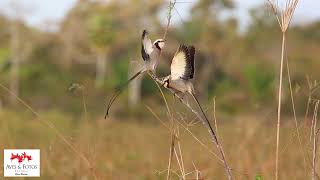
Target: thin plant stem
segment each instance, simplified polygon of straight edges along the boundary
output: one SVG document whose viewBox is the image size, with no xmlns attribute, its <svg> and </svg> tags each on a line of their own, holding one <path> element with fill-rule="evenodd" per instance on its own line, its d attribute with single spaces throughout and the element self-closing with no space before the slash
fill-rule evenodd
<svg viewBox="0 0 320 180">
<path fill-rule="evenodd" d="M 158 83 L 155 82 L 155 83 L 157 86 L 162 96 L 166 106 L 169 118 L 171 123 L 170 123 L 171 125 L 169 129 L 171 133 L 171 143 L 170 148 L 169 159 L 167 173 L 167 180 L 171 179 L 170 178 L 171 167 L 173 152 L 175 143 L 174 142 L 175 139 L 174 128 L 173 118 L 168 104 L 163 92 Z M 149 72 L 148 73 L 150 77 L 154 76 L 155 75 Z"/>
<path fill-rule="evenodd" d="M 218 134 L 218 128 L 216 114 L 216 97 L 214 97 L 213 100 L 213 114 L 215 125 L 215 130 L 218 137 L 219 132 Z"/>
<path fill-rule="evenodd" d="M 232 179 L 231 170 L 228 165 L 227 163 L 223 149 L 218 140 L 215 132 L 211 127 L 211 126 L 208 121 L 207 121 L 195 110 L 191 107 L 189 103 L 182 98 L 177 95 L 172 89 L 164 87 L 167 89 L 179 99 L 181 103 L 182 103 L 192 112 L 199 118 L 205 127 L 208 131 L 211 137 L 211 141 L 215 144 L 221 156 L 225 170 L 229 180 Z M 150 73 L 149 75 L 153 80 L 162 85 L 164 84 L 163 80 L 161 80 L 156 76 L 155 75 Z"/>
<path fill-rule="evenodd" d="M 174 148 L 174 153 L 177 160 L 177 161 L 181 175 L 181 177 L 184 177 L 184 173 L 180 160 L 180 158 L 175 147 Z M 186 178 L 182 178 L 183 180 Z"/>
<path fill-rule="evenodd" d="M 211 154 L 218 160 L 219 164 L 223 165 L 223 160 L 204 143 L 194 135 L 192 131 L 190 131 L 190 129 L 182 123 L 177 120 L 175 121 L 184 128 L 196 141 L 198 143 L 202 146 Z M 171 132 L 171 130 L 159 117 L 149 106 L 145 105 L 148 110 L 152 113 L 155 118 L 161 122 L 161 124 L 163 124 L 168 130 L 169 131 Z M 231 170 L 236 172 L 240 174 L 247 175 L 247 173 L 242 173 L 244 172 L 237 171 L 234 169 L 230 168 Z"/>
<path fill-rule="evenodd" d="M 182 179 L 185 180 L 186 178 L 186 174 L 185 172 L 183 160 L 181 147 L 180 142 L 180 136 L 179 127 L 177 126 L 176 130 L 177 130 L 175 134 L 176 140 L 176 144 L 177 144 L 175 148 L 174 146 L 174 150 L 175 154 L 180 170 Z M 179 151 L 177 151 L 176 147 L 177 147 Z"/>
<path fill-rule="evenodd" d="M 171 129 L 167 126 L 165 122 L 162 121 L 159 117 L 152 109 L 153 108 L 148 107 L 150 106 L 145 105 L 145 106 L 152 114 L 163 126 L 171 132 Z"/>
<path fill-rule="evenodd" d="M 157 83 L 158 89 L 159 89 L 166 104 L 167 110 L 169 114 L 171 121 L 171 131 L 172 129 L 171 136 L 171 141 L 170 154 L 168 166 L 167 179 L 168 180 L 170 179 L 170 174 L 171 162 L 173 153 L 174 145 L 174 139 L 175 139 L 173 131 L 173 124 L 172 115 L 170 111 L 170 109 L 163 93 L 161 89 Z M 171 21 L 172 15 L 172 11 L 175 5 L 176 1 L 176 0 L 173 1 L 175 2 L 170 1 L 169 3 L 167 19 L 167 23 L 163 37 L 163 39 L 166 39 L 167 34 Z M 160 53 L 160 58 L 162 53 Z M 150 76 L 150 73 L 149 74 Z"/>
<path fill-rule="evenodd" d="M 284 52 L 286 40 L 286 33 L 288 29 L 299 0 L 286 0 L 286 3 L 284 8 L 279 8 L 279 7 L 275 1 L 276 0 L 267 0 L 269 3 L 273 12 L 274 12 L 276 19 L 282 32 L 282 47 L 281 51 L 280 68 L 279 80 L 278 99 L 277 118 L 276 147 L 275 174 L 275 179 L 278 180 L 279 168 L 279 152 L 280 134 L 281 112 L 282 90 L 283 65 L 284 57 Z"/>
<path fill-rule="evenodd" d="M 169 154 L 168 166 L 167 173 L 167 178 L 165 179 L 170 180 L 170 177 L 171 173 L 170 175 L 171 169 L 172 157 L 174 152 L 175 138 L 175 136 L 171 135 L 171 142 Z"/>
<path fill-rule="evenodd" d="M 12 96 L 17 99 L 20 103 L 28 109 L 36 116 L 38 120 L 48 127 L 53 130 L 58 137 L 69 147 L 72 151 L 76 153 L 76 155 L 86 162 L 91 172 L 93 172 L 93 175 L 95 179 L 98 179 L 97 175 L 95 173 L 93 165 L 91 163 L 86 156 L 82 153 L 73 145 L 65 138 L 62 134 L 54 125 L 54 124 L 49 121 L 43 120 L 40 115 L 39 113 L 38 113 L 29 105 L 23 100 L 14 93 L 8 88 L 0 83 L 0 87 L 7 92 Z"/>
<path fill-rule="evenodd" d="M 216 157 L 216 159 L 218 159 L 220 164 L 223 165 L 223 160 L 214 152 L 200 140 L 191 132 L 193 131 L 189 131 L 191 130 L 180 122 L 178 120 L 177 123 L 181 125 L 194 139 L 210 153 Z"/>
<path fill-rule="evenodd" d="M 157 86 L 161 94 L 166 106 L 167 110 L 167 111 L 171 117 L 171 112 L 167 101 L 161 88 L 158 83 L 155 82 L 155 83 Z M 149 72 L 148 71 L 148 75 L 152 78 L 154 75 L 155 77 L 155 75 Z"/>
<path fill-rule="evenodd" d="M 275 160 L 276 166 L 275 179 L 278 180 L 279 164 L 279 152 L 280 134 L 280 129 L 281 115 L 281 111 L 282 93 L 282 88 L 283 70 L 284 53 L 285 43 L 285 32 L 283 32 L 282 35 L 282 46 L 281 57 L 280 68 L 279 83 L 278 98 L 278 102 L 277 125 L 277 132 L 276 149 L 276 162 Z"/>
<path fill-rule="evenodd" d="M 315 125 L 314 127 L 315 120 L 314 122 L 314 118 L 313 116 L 312 123 L 310 129 L 309 143 L 311 143 L 312 142 L 313 132 Z"/>
<path fill-rule="evenodd" d="M 220 145 L 218 140 L 214 131 L 211 127 L 210 123 L 202 118 L 197 111 L 196 111 L 186 102 L 182 100 L 184 99 L 179 98 L 181 102 L 187 106 L 203 123 L 206 128 L 208 129 L 209 133 L 211 136 L 212 140 L 217 147 L 217 148 L 221 155 L 226 172 L 227 172 L 228 178 L 230 180 L 232 179 L 231 171 L 226 161 L 224 152 L 223 151 L 222 146 Z M 174 8 L 176 1 L 177 0 L 175 0 L 172 2 L 170 1 L 169 5 L 169 9 L 167 19 L 167 24 L 164 35 L 163 34 L 163 39 L 166 39 L 166 36 L 169 28 L 170 22 L 171 24 L 172 11 Z M 170 178 L 170 171 L 172 155 L 172 150 L 174 147 L 174 138 L 172 133 L 171 139 L 172 137 L 171 149 L 170 154 L 168 167 L 168 171 L 167 180 Z M 159 83 L 162 84 L 164 83 L 160 80 L 154 75 L 149 73 L 150 77 L 157 82 L 161 82 Z M 175 95 L 177 96 L 171 89 L 167 88 L 169 90 Z M 170 112 L 170 117 L 172 121 L 173 118 Z M 158 86 L 159 90 L 160 89 L 159 86 Z M 163 98 L 164 96 L 162 92 Z M 173 124 L 172 122 L 172 126 L 173 128 Z M 161 58 L 161 53 L 160 56 Z"/>
<path fill-rule="evenodd" d="M 305 125 L 307 126 L 307 123 L 308 119 L 307 121 L 308 116 L 310 103 L 311 101 L 311 96 L 309 92 L 309 94 L 307 104 L 305 115 L 304 120 Z"/>
<path fill-rule="evenodd" d="M 163 39 L 167 39 L 166 38 L 168 31 L 171 21 L 172 15 L 172 10 L 173 10 L 176 3 L 176 0 L 172 1 L 174 2 L 170 1 L 169 4 L 168 9 L 167 22 L 167 23 L 163 37 Z"/>
<path fill-rule="evenodd" d="M 186 179 L 184 164 L 183 159 L 182 153 L 180 140 L 178 139 L 177 143 L 178 141 L 178 147 L 180 156 L 181 164 L 183 172 L 183 173 L 182 176 L 183 174 L 183 179 Z"/>
<path fill-rule="evenodd" d="M 307 164 L 305 156 L 305 153 L 303 149 L 302 142 L 300 134 L 299 127 L 297 119 L 296 112 L 295 104 L 293 95 L 292 84 L 291 80 L 290 69 L 289 64 L 288 57 L 286 54 L 286 59 L 287 73 L 289 85 L 290 95 L 291 99 L 292 107 L 294 118 L 295 125 L 296 131 L 298 138 L 299 145 L 301 153 L 302 153 L 304 161 L 303 160 L 304 164 L 305 172 L 307 172 Z"/>
<path fill-rule="evenodd" d="M 197 168 L 194 163 L 193 161 L 192 163 L 193 165 L 195 170 L 196 180 L 200 180 L 201 174 L 201 173 Z"/>
<path fill-rule="evenodd" d="M 85 97 L 85 91 L 83 87 L 81 90 L 82 98 L 84 113 L 84 117 L 88 124 L 89 124 L 89 122 L 87 108 Z"/>
<path fill-rule="evenodd" d="M 314 123 L 312 124 L 314 124 L 313 131 L 313 152 L 312 169 L 312 180 L 316 180 L 316 160 L 317 144 L 317 129 L 316 131 L 317 123 L 317 118 L 319 102 L 320 102 L 319 99 L 316 103 L 314 110 L 314 115 L 313 119 Z"/>
<path fill-rule="evenodd" d="M 309 90 L 308 93 L 308 98 L 307 105 L 304 118 L 304 122 L 307 128 L 307 120 L 309 112 L 309 108 L 311 100 L 311 89 L 312 89 L 310 81 L 309 76 L 306 76 L 306 78 Z"/>
</svg>

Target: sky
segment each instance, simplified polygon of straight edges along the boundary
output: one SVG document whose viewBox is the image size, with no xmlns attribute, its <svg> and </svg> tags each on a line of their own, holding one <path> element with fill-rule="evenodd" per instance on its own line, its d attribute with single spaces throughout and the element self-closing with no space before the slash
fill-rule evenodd
<svg viewBox="0 0 320 180">
<path fill-rule="evenodd" d="M 0 13 L 9 15 L 10 16 L 14 15 L 10 9 L 12 10 L 12 2 L 14 1 L 18 3 L 23 5 L 23 9 L 19 11 L 25 16 L 25 20 L 28 24 L 42 29 L 46 27 L 46 22 L 56 23 L 60 22 L 71 7 L 75 4 L 77 0 L 0 0 Z M 320 19 L 320 0 L 300 0 L 294 17 L 294 21 L 302 23 L 308 22 Z M 260 4 L 266 3 L 266 0 L 234 0 L 236 3 L 236 9 L 237 9 L 233 15 L 237 16 L 240 22 L 241 29 L 250 23 L 250 20 L 248 12 L 249 9 Z M 182 0 L 185 2 L 192 2 L 190 3 L 181 3 L 177 4 L 177 9 L 179 9 L 179 13 L 183 19 L 188 18 L 188 11 L 192 5 L 197 0 Z M 179 15 L 175 12 L 174 16 L 173 21 L 180 21 Z M 284 0 L 278 0 L 281 4 Z"/>
</svg>

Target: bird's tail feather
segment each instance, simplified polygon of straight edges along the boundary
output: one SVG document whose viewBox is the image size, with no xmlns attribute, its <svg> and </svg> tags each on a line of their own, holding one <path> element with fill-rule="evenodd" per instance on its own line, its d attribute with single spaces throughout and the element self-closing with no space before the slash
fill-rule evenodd
<svg viewBox="0 0 320 180">
<path fill-rule="evenodd" d="M 125 87 L 133 80 L 137 77 L 142 73 L 145 72 L 145 68 L 142 68 L 141 70 L 134 75 L 128 80 L 123 84 L 122 85 L 115 89 L 115 92 L 111 98 L 108 104 L 107 109 L 105 116 L 105 120 L 106 118 L 109 114 L 109 111 L 113 103 L 119 95 L 120 95 L 124 88 Z"/>
<path fill-rule="evenodd" d="M 210 122 L 206 116 L 199 102 L 194 93 L 190 93 L 193 98 L 196 102 L 201 111 L 203 116 L 204 116 L 206 122 L 205 122 L 210 129 L 210 132 L 214 138 L 217 143 L 218 141 L 217 137 L 216 135 L 210 123 Z"/>
</svg>

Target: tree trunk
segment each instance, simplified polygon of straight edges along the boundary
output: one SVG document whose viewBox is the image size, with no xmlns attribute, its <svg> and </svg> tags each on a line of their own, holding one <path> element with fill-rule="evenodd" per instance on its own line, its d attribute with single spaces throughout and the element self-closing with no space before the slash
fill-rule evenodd
<svg viewBox="0 0 320 180">
<path fill-rule="evenodd" d="M 128 97 L 129 105 L 130 108 L 134 107 L 140 102 L 141 98 L 141 88 L 142 80 L 141 76 L 139 76 L 130 83 L 132 84 L 129 84 L 129 93 Z M 136 73 L 139 71 L 139 67 L 138 69 L 137 66 L 135 66 L 131 65 L 129 68 L 129 78 L 130 78 Z"/>
<path fill-rule="evenodd" d="M 10 79 L 10 91 L 16 95 L 19 96 L 19 72 L 20 58 L 18 54 L 20 53 L 19 50 L 19 35 L 18 26 L 17 22 L 13 22 L 12 26 L 11 27 L 11 60 Z M 11 105 L 15 105 L 17 101 L 16 102 L 16 98 L 12 95 L 10 97 L 10 101 Z"/>
<path fill-rule="evenodd" d="M 19 61 L 18 59 L 14 59 L 11 64 L 10 81 L 10 91 L 16 95 L 19 96 Z M 11 105 L 15 105 L 17 101 L 14 95 L 11 95 L 10 97 L 10 101 Z"/>
<path fill-rule="evenodd" d="M 96 87 L 100 87 L 104 85 L 104 83 L 106 72 L 106 57 L 104 53 L 99 53 L 97 54 L 96 67 Z"/>
</svg>

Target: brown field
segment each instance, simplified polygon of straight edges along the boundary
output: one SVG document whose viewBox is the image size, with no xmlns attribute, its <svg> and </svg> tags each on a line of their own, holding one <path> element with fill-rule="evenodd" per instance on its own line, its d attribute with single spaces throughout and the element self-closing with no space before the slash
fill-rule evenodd
<svg viewBox="0 0 320 180">
<path fill-rule="evenodd" d="M 99 179 L 165 179 L 170 147 L 170 134 L 165 127 L 155 120 L 157 118 L 150 118 L 149 122 L 131 121 L 123 121 L 98 119 L 87 121 L 83 119 L 79 122 L 58 112 L 50 112 L 41 114 L 41 119 L 52 122 L 58 131 L 62 133 L 66 139 L 76 147 L 77 151 L 84 154 L 94 167 L 90 170 L 86 162 L 55 134 L 53 129 L 49 128 L 28 113 L 19 116 L 14 112 L 6 111 L 0 113 L 1 124 L 0 145 L 5 148 L 15 148 L 20 147 L 41 149 L 41 179 L 94 179 L 94 175 Z M 261 117 L 231 117 L 218 119 L 219 126 L 218 131 L 229 163 L 233 170 L 233 176 L 237 179 L 273 179 L 274 175 L 275 145 L 275 138 L 276 125 L 269 122 L 274 122 Z M 223 167 L 214 155 L 216 148 L 209 141 L 207 132 L 200 123 L 187 127 L 206 147 L 202 145 L 185 129 L 186 125 L 184 121 L 180 119 L 178 141 L 180 142 L 186 179 L 196 179 L 195 167 L 200 172 L 203 179 L 226 179 Z M 312 145 L 309 140 L 309 130 L 301 130 L 303 142 L 303 149 L 305 156 L 303 156 L 297 138 L 293 119 L 284 119 L 281 132 L 280 153 L 280 179 L 305 179 L 311 176 Z M 171 177 L 176 180 L 181 173 L 175 156 L 173 156 Z M 307 167 L 304 166 L 304 158 L 306 161 Z"/>
</svg>

